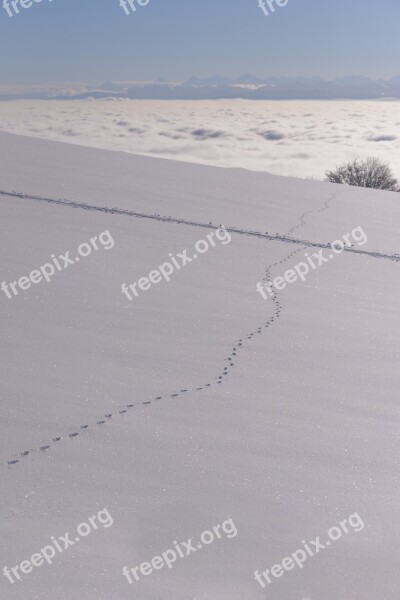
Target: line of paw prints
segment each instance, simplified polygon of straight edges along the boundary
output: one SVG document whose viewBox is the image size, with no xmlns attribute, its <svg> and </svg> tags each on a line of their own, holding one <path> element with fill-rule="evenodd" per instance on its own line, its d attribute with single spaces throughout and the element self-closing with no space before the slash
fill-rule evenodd
<svg viewBox="0 0 400 600">
<path fill-rule="evenodd" d="M 262 333 L 264 329 L 270 328 L 279 317 L 282 311 L 282 306 L 277 297 L 277 291 L 273 288 L 272 299 L 275 306 L 275 310 L 272 316 L 264 323 L 255 330 L 243 336 L 233 348 L 231 353 L 225 360 L 227 363 L 223 370 L 218 376 L 216 383 L 218 384 L 222 384 L 224 380 L 229 374 L 235 365 L 235 361 L 238 353 L 242 347 L 245 340 L 251 340 L 254 336 Z M 265 271 L 266 275 L 264 281 L 269 282 L 271 279 L 271 270 L 276 267 L 286 262 L 295 255 L 308 247 L 309 246 L 304 246 L 291 252 L 279 261 L 270 264 Z M 329 208 L 329 204 L 334 198 L 336 193 L 324 202 L 324 206 L 320 209 L 314 209 L 307 211 L 300 216 L 300 223 L 287 232 L 285 235 L 289 235 L 296 229 L 304 225 L 305 225 L 305 217 L 314 212 L 321 212 Z"/>
<path fill-rule="evenodd" d="M 322 212 L 328 209 L 330 206 L 331 201 L 335 199 L 337 195 L 337 193 L 335 193 L 326 200 L 325 201 L 323 207 L 319 209 L 311 209 L 307 211 L 304 212 L 299 218 L 300 222 L 289 230 L 285 235 L 289 236 L 296 230 L 301 227 L 306 225 L 305 218 L 309 215 L 315 212 Z"/>
<path fill-rule="evenodd" d="M 266 322 L 262 324 L 255 330 L 246 334 L 242 338 L 241 337 L 233 348 L 231 352 L 225 360 L 227 363 L 223 370 L 219 375 L 216 382 L 218 384 L 222 384 L 225 378 L 227 377 L 234 367 L 238 354 L 243 347 L 243 345 L 247 340 L 251 341 L 254 337 L 263 333 L 263 330 L 270 328 L 279 317 L 282 310 L 282 307 L 280 303 L 277 299 L 276 292 L 274 292 L 273 301 L 275 306 L 275 310 L 272 316 Z"/>
<path fill-rule="evenodd" d="M 235 365 L 235 363 L 238 354 L 243 347 L 243 344 L 246 343 L 246 340 L 251 341 L 256 336 L 262 334 L 264 330 L 270 328 L 280 316 L 283 307 L 277 298 L 277 291 L 273 289 L 272 301 L 275 308 L 274 312 L 270 318 L 265 322 L 258 326 L 256 330 L 250 332 L 239 339 L 235 346 L 234 345 L 231 352 L 225 360 L 227 364 L 219 375 L 216 384 L 222 384 L 224 380 L 229 374 Z M 270 269 L 276 265 L 271 265 L 266 268 L 267 279 L 269 280 Z M 297 252 L 296 250 L 287 256 L 282 262 Z"/>
<path fill-rule="evenodd" d="M 273 288 L 272 296 L 272 300 L 275 306 L 274 314 L 264 323 L 260 326 L 255 331 L 251 332 L 240 339 L 236 346 L 234 346 L 230 355 L 224 360 L 228 363 L 224 368 L 221 374 L 220 373 L 216 382 L 218 384 L 222 384 L 223 380 L 228 376 L 235 363 L 235 358 L 245 339 L 250 340 L 256 335 L 258 335 L 262 333 L 264 329 L 268 329 L 280 316 L 283 307 L 277 298 L 277 291 Z M 331 201 L 337 196 L 334 194 L 326 200 L 322 208 L 309 210 L 303 213 L 300 217 L 300 223 L 290 229 L 285 235 L 289 235 L 298 228 L 305 225 L 305 218 L 312 213 L 326 211 L 329 207 Z M 272 269 L 286 262 L 295 255 L 309 247 L 307 246 L 303 246 L 287 254 L 284 258 L 269 265 L 265 270 L 266 274 L 264 280 L 268 283 L 271 279 L 271 273 Z"/>
<path fill-rule="evenodd" d="M 128 413 L 130 409 L 140 405 L 148 405 L 154 402 L 169 398 L 174 398 L 179 396 L 184 393 L 191 391 L 199 391 L 212 386 L 210 382 L 200 387 L 183 389 L 173 393 L 162 396 L 155 397 L 151 400 L 127 404 L 124 408 L 113 413 L 111 412 L 106 414 L 92 425 L 86 424 L 80 425 L 79 430 L 67 434 L 63 436 L 58 436 L 51 438 L 51 441 L 35 449 L 31 448 L 31 449 L 22 451 L 11 460 L 7 461 L 7 464 L 11 466 L 16 464 L 36 450 L 40 450 L 41 452 L 45 452 L 53 446 L 63 440 L 75 438 L 91 428 L 104 426 L 111 419 Z"/>
</svg>

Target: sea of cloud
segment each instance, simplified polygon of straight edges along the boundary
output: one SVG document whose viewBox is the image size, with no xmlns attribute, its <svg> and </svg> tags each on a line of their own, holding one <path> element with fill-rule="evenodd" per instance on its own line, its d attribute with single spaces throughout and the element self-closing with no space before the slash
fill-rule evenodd
<svg viewBox="0 0 400 600">
<path fill-rule="evenodd" d="M 376 156 L 389 162 L 396 176 L 400 179 L 400 101 L 391 100 L 373 101 L 254 101 L 232 100 L 200 101 L 169 101 L 112 99 L 90 100 L 78 101 L 33 101 L 29 100 L 0 102 L 0 130 L 75 144 L 225 167 L 239 167 L 287 176 L 323 178 L 325 171 L 344 161 L 357 157 Z"/>
</svg>

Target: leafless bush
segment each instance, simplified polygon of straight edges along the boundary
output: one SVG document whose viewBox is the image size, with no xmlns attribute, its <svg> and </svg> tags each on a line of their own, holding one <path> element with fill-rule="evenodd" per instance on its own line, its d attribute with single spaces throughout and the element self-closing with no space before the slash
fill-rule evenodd
<svg viewBox="0 0 400 600">
<path fill-rule="evenodd" d="M 400 186 L 398 180 L 394 177 L 388 164 L 374 157 L 370 157 L 363 161 L 356 159 L 335 168 L 335 170 L 326 172 L 326 181 L 347 185 L 400 192 Z"/>
</svg>

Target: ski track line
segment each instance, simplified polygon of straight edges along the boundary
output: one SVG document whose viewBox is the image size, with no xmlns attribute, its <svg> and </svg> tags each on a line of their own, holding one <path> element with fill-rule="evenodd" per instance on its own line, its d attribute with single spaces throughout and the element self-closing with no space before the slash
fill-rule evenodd
<svg viewBox="0 0 400 600">
<path fill-rule="evenodd" d="M 228 363 L 219 374 L 213 383 L 206 383 L 199 387 L 182 389 L 176 392 L 154 397 L 153 399 L 139 402 L 133 402 L 114 412 L 109 412 L 91 425 L 87 424 L 80 425 L 77 430 L 62 436 L 58 436 L 54 437 L 49 441 L 36 448 L 25 450 L 15 455 L 13 459 L 7 461 L 7 465 L 10 467 L 20 463 L 21 459 L 36 451 L 45 452 L 60 441 L 68 438 L 72 440 L 92 427 L 100 427 L 106 424 L 111 418 L 127 414 L 129 410 L 136 406 L 143 405 L 148 405 L 166 398 L 174 398 L 188 392 L 199 391 L 219 385 L 223 383 L 225 377 L 229 376 L 229 371 L 234 367 L 238 352 L 243 348 L 243 344 L 248 340 L 252 340 L 254 336 L 262 333 L 264 329 L 269 329 L 279 317 L 282 310 L 282 306 L 278 299 L 278 292 L 274 289 L 272 300 L 275 310 L 272 316 L 255 330 L 244 335 L 235 343 L 229 356 L 223 360 Z M 326 200 L 322 208 L 310 210 L 303 213 L 299 219 L 299 224 L 291 228 L 286 235 L 290 234 L 296 229 L 306 224 L 304 219 L 312 213 L 316 213 L 326 211 L 330 206 L 331 201 L 336 198 L 337 192 Z M 275 267 L 282 264 L 290 259 L 294 255 L 305 248 L 302 247 L 288 254 L 281 260 L 267 266 L 265 272 L 266 273 L 265 280 L 271 280 L 271 270 Z M 171 219 L 170 218 L 155 217 L 147 218 L 157 218 L 157 220 Z M 210 225 L 200 224 L 201 227 L 210 227 Z M 56 203 L 64 204 L 64 201 L 53 201 Z M 190 221 L 184 224 L 194 225 Z M 261 233 L 258 237 L 265 237 Z M 115 209 L 107 209 L 108 212 Z M 172 222 L 178 222 L 177 219 Z"/>
<path fill-rule="evenodd" d="M 210 229 L 219 229 L 220 226 L 168 216 L 168 217 L 155 214 L 150 214 L 127 210 L 116 207 L 111 208 L 75 202 L 67 199 L 54 199 L 24 194 L 19 192 L 12 191 L 12 192 L 0 190 L 0 195 L 22 199 L 59 205 L 86 210 L 96 211 L 111 214 L 121 215 L 189 226 Z M 312 209 L 305 212 L 301 215 L 299 224 L 295 226 L 286 234 L 279 234 L 273 235 L 258 231 L 248 230 L 232 226 L 226 226 L 226 229 L 231 233 L 267 239 L 267 240 L 300 245 L 307 247 L 326 248 L 331 248 L 330 243 L 322 243 L 296 238 L 288 237 L 297 229 L 305 225 L 305 217 L 314 212 L 318 212 L 322 209 Z M 392 253 L 389 254 L 374 250 L 368 251 L 345 246 L 344 251 L 356 254 L 370 256 L 376 258 L 391 260 L 396 262 L 400 262 L 400 255 Z M 338 194 L 334 192 L 333 197 Z"/>
</svg>

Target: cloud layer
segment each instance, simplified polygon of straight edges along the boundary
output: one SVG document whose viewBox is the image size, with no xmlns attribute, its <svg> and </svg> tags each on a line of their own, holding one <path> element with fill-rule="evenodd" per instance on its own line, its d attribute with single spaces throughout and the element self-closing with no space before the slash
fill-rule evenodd
<svg viewBox="0 0 400 600">
<path fill-rule="evenodd" d="M 82 145 L 225 167 L 238 167 L 288 176 L 323 178 L 324 172 L 339 163 L 357 157 L 376 156 L 389 162 L 396 176 L 400 179 L 400 101 L 246 101 L 242 100 L 194 101 L 87 100 L 83 101 L 21 101 L 0 103 L 0 130 Z"/>
</svg>

